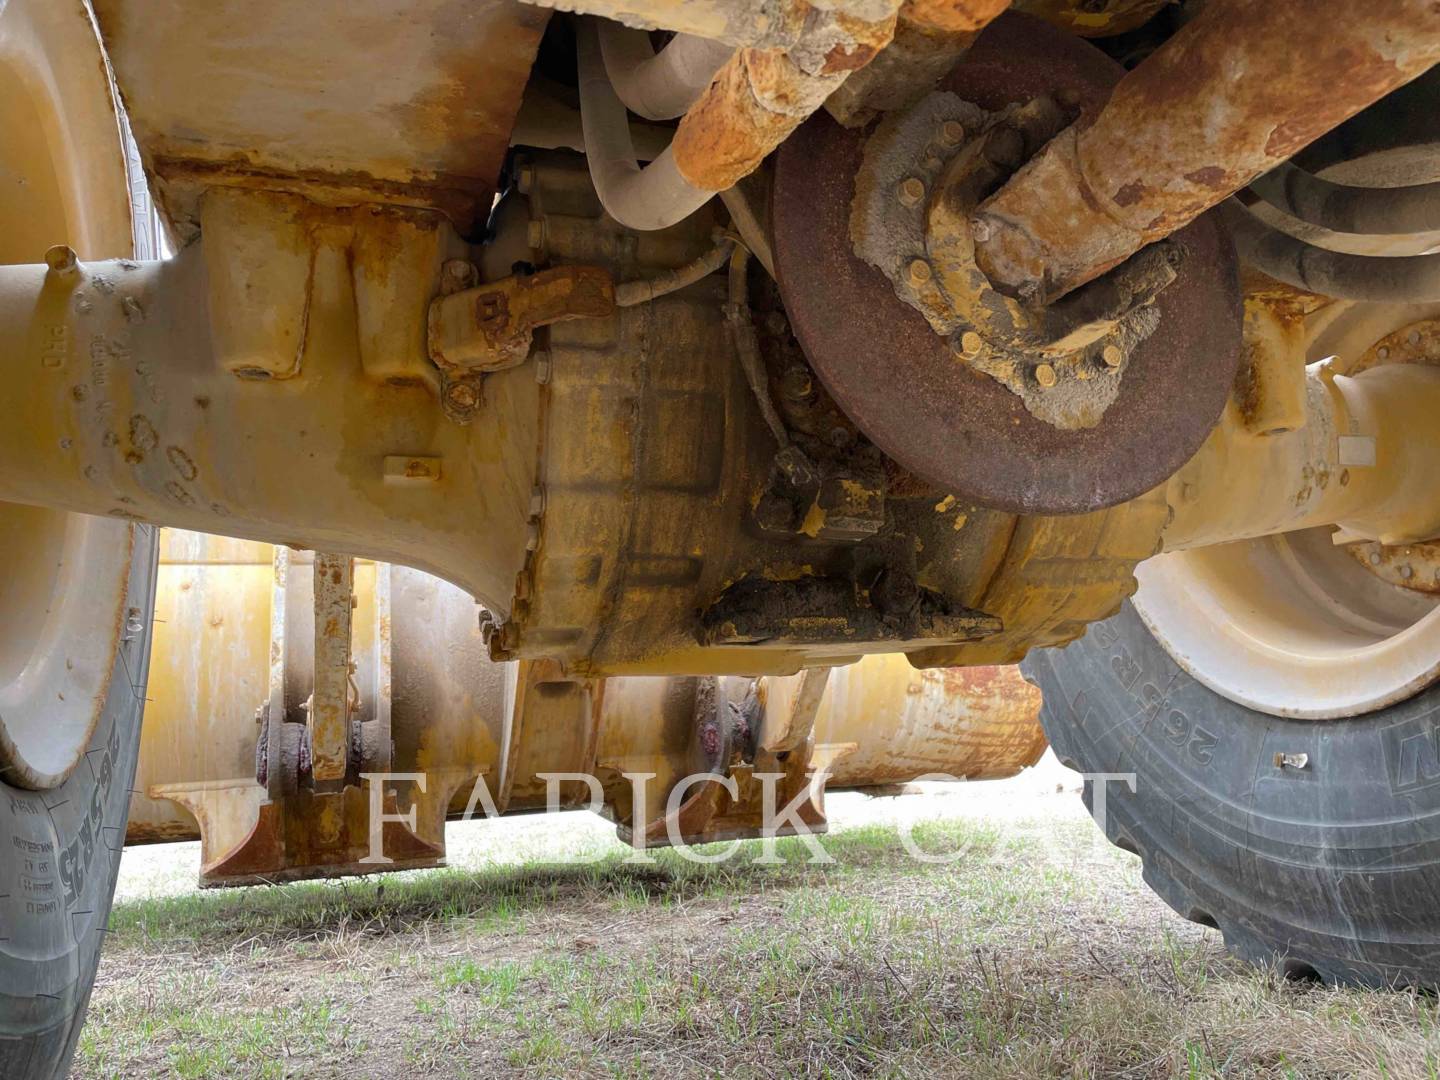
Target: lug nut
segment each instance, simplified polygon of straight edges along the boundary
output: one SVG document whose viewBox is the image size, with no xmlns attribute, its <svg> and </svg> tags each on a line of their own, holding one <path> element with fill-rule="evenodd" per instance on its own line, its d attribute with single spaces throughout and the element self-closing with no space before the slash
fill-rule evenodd
<svg viewBox="0 0 1440 1080">
<path fill-rule="evenodd" d="M 923 286 L 931 280 L 932 272 L 928 263 L 922 259 L 914 259 L 908 266 L 907 274 L 910 285 L 916 288 Z"/>
<path fill-rule="evenodd" d="M 1111 368 L 1118 368 L 1121 364 L 1123 360 L 1123 354 L 1121 349 L 1117 345 L 1106 345 L 1102 351 L 1102 358 L 1105 365 Z"/>
<path fill-rule="evenodd" d="M 1035 377 L 1040 386 L 1047 389 L 1053 387 L 1057 381 L 1057 375 L 1053 367 L 1047 363 L 1042 363 L 1035 368 Z"/>
<path fill-rule="evenodd" d="M 923 182 L 917 178 L 911 177 L 903 181 L 899 186 L 899 199 L 902 204 L 908 207 L 917 206 L 924 196 L 925 190 Z"/>
</svg>

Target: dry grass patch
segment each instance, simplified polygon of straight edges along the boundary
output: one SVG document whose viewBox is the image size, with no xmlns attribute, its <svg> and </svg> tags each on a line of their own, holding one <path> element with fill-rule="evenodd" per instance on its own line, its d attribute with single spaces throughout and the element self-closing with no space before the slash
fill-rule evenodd
<svg viewBox="0 0 1440 1080">
<path fill-rule="evenodd" d="M 119 905 L 76 1070 L 80 1076 L 581 1076 L 1350 1077 L 1436 1078 L 1440 1046 L 1435 1002 L 1416 995 L 1333 990 L 1293 983 L 1229 960 L 1215 933 L 1178 919 L 1143 887 L 1134 858 L 1093 845 L 1089 823 L 994 827 L 949 821 L 915 830 L 924 848 L 963 852 L 955 863 L 930 867 L 907 858 L 893 830 L 871 826 L 827 838 L 834 864 L 812 865 L 798 842 L 780 842 L 781 865 L 763 865 L 757 843 L 731 863 L 699 867 L 665 851 L 650 865 L 629 865 L 621 848 L 588 867 L 555 863 L 196 895 Z"/>
</svg>

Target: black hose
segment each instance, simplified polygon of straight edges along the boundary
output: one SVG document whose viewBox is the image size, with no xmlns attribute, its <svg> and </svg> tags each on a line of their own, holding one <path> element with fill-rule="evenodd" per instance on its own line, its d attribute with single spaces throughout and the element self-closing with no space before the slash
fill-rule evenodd
<svg viewBox="0 0 1440 1080">
<path fill-rule="evenodd" d="M 1369 235 L 1394 235 L 1420 233 L 1440 230 L 1440 183 L 1427 183 L 1398 187 L 1358 187 L 1335 183 L 1318 177 L 1287 162 L 1251 183 L 1250 189 L 1268 204 L 1299 220 L 1336 232 Z"/>
<path fill-rule="evenodd" d="M 1361 255 L 1337 252 L 1311 245 L 1267 226 L 1234 199 L 1223 204 L 1223 212 L 1241 258 L 1275 279 L 1308 291 L 1341 299 L 1398 302 L 1440 302 L 1440 254 L 1389 257 Z"/>
</svg>

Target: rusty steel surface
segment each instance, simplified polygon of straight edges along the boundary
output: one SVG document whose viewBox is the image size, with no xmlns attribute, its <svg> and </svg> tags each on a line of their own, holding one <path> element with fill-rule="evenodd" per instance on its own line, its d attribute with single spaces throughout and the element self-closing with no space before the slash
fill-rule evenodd
<svg viewBox="0 0 1440 1080">
<path fill-rule="evenodd" d="M 1081 37 L 1099 37 L 1120 34 L 1140 27 L 1168 4 L 1169 0 L 1093 0 L 1014 0 L 1013 9 L 1043 18 L 1057 26 Z"/>
<path fill-rule="evenodd" d="M 387 0 L 328 0 L 299 4 L 283 0 L 211 0 L 200 5 L 169 0 L 98 0 L 94 6 L 137 141 L 153 178 L 152 189 L 183 235 L 193 230 L 200 193 L 214 185 L 299 190 L 322 201 L 385 202 L 443 210 L 464 230 L 486 217 L 522 92 L 549 13 L 511 0 L 411 0 L 400 8 Z"/>
<path fill-rule="evenodd" d="M 932 772 L 970 780 L 997 779 L 1011 776 L 1039 760 L 1048 743 L 1036 723 L 1041 697 L 1039 689 L 1022 678 L 1018 668 L 1007 666 L 953 667 L 918 670 L 898 657 L 883 657 L 864 665 L 835 669 L 815 721 L 814 734 L 817 743 L 854 746 L 832 763 L 830 788 L 857 787 L 908 781 Z M 882 715 L 884 735 L 870 726 Z"/>
<path fill-rule="evenodd" d="M 1347 553 L 1373 574 L 1392 585 L 1432 595 L 1440 595 L 1440 543 L 1426 542 L 1397 545 L 1385 545 L 1374 541 L 1350 545 L 1346 549 Z"/>
<path fill-rule="evenodd" d="M 1314 0 L 1305 4 L 1210 0 L 1200 14 L 1120 81 L 1100 114 L 1082 119 L 980 208 L 990 235 L 977 246 L 981 265 L 996 283 L 1014 289 L 1037 284 L 1046 296 L 1059 296 L 1111 268 L 1146 244 L 1168 235 L 1379 98 L 1422 73 L 1440 59 L 1440 19 L 1431 0 L 1379 0 L 1359 6 L 1344 0 Z"/>
<path fill-rule="evenodd" d="M 862 126 L 880 112 L 906 107 L 935 86 L 972 44 L 980 30 L 1005 11 L 1010 0 L 906 0 L 898 12 L 893 39 L 869 65 L 854 74 L 826 100 L 826 110 L 846 127 Z"/>
<path fill-rule="evenodd" d="M 709 87 L 682 118 L 670 147 L 676 167 L 683 179 L 700 190 L 725 191 L 751 172 L 835 91 L 851 73 L 865 67 L 892 39 L 896 20 L 893 11 L 877 21 L 864 21 L 838 14 L 821 24 L 789 50 L 742 48 L 719 70 Z"/>
<path fill-rule="evenodd" d="M 313 688 L 307 720 L 311 741 L 311 770 L 316 781 L 335 781 L 344 779 L 349 759 L 351 698 L 351 633 L 354 561 L 350 556 L 320 553 L 315 556 L 313 568 L 314 626 Z"/>
<path fill-rule="evenodd" d="M 1232 253 L 1216 223 L 1200 221 L 1178 237 L 1189 252 L 1176 281 L 1157 298 L 1160 327 L 1135 350 L 1117 399 L 1095 428 L 1060 431 L 1038 419 L 1005 387 L 957 361 L 921 315 L 898 299 L 885 275 L 858 260 L 850 246 L 852 187 L 864 150 L 863 137 L 819 116 L 796 133 L 778 153 L 773 214 L 776 262 L 788 315 L 803 349 L 837 402 L 879 447 L 903 466 L 965 499 L 1014 512 L 1081 512 L 1118 504 L 1162 482 L 1198 448 L 1224 404 L 1239 360 L 1241 301 Z M 1123 71 L 1096 49 L 1032 18 L 1010 14 L 992 23 L 941 87 L 993 110 L 1061 88 L 1077 92 L 1082 107 L 1096 110 Z M 839 314 L 866 311 L 863 321 Z"/>
<path fill-rule="evenodd" d="M 480 375 L 524 363 L 531 349 L 536 328 L 568 319 L 602 318 L 614 313 L 617 290 L 607 270 L 583 265 L 556 267 L 522 276 L 514 276 L 436 298 L 429 307 L 426 336 L 429 354 L 442 376 L 442 403 L 451 419 L 468 424 L 482 395 Z"/>
</svg>

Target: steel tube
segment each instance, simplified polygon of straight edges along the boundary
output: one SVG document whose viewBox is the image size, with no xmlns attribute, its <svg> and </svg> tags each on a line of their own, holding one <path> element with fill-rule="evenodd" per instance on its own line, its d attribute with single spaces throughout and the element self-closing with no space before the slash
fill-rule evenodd
<svg viewBox="0 0 1440 1080">
<path fill-rule="evenodd" d="M 1202 13 L 1121 80 L 1101 112 L 1068 128 L 982 206 L 976 217 L 977 256 L 982 269 L 1002 288 L 1051 300 L 1094 278 L 1149 243 L 1170 234 L 1376 100 L 1424 72 L 1440 58 L 1440 24 L 1430 0 L 1379 0 L 1358 6 L 1347 0 L 1313 0 L 1304 4 L 1248 0 L 1211 0 Z"/>
<path fill-rule="evenodd" d="M 630 111 L 649 120 L 668 120 L 682 115 L 704 91 L 718 70 L 734 52 L 734 48 L 721 42 L 679 34 L 658 53 L 651 46 L 648 33 L 608 22 L 600 23 L 600 45 L 607 74 L 616 93 Z"/>
</svg>

